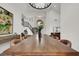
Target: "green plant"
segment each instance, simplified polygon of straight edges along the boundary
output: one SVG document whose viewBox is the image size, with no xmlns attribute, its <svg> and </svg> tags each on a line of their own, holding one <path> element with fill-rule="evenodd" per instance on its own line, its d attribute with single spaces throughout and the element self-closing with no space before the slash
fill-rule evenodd
<svg viewBox="0 0 79 59">
<path fill-rule="evenodd" d="M 37 26 L 38 30 L 42 31 L 40 30 L 43 29 L 44 24 L 42 20 L 37 20 Z"/>
<path fill-rule="evenodd" d="M 11 25 L 11 23 L 10 25 L 7 21 L 5 24 L 0 24 L 0 31 L 7 31 L 5 30 L 9 31 L 9 29 Z"/>
</svg>

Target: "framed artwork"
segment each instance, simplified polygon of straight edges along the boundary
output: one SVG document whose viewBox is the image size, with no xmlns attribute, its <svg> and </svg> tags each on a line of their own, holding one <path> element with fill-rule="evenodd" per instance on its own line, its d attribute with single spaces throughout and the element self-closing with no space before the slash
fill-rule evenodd
<svg viewBox="0 0 79 59">
<path fill-rule="evenodd" d="M 3 34 L 11 34 L 13 31 L 13 14 L 0 6 L 0 35 Z"/>
</svg>

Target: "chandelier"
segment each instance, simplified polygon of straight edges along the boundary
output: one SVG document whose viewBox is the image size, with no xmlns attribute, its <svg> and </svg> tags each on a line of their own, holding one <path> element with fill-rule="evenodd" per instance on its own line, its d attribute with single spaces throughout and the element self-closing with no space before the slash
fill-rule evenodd
<svg viewBox="0 0 79 59">
<path fill-rule="evenodd" d="M 29 3 L 29 6 L 30 4 L 33 8 L 41 10 L 41 9 L 45 9 L 49 7 L 51 4 L 52 3 Z"/>
</svg>

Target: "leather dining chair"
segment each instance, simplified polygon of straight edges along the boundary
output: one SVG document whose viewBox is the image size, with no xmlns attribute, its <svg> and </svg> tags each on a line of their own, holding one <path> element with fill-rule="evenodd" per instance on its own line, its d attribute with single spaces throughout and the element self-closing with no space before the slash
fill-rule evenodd
<svg viewBox="0 0 79 59">
<path fill-rule="evenodd" d="M 23 40 L 21 39 L 26 39 L 32 35 L 28 35 L 25 37 L 23 38 L 19 36 L 21 35 L 17 35 L 13 40 L 11 40 L 10 44 L 11 48 L 13 46 L 15 46 Z"/>
<path fill-rule="evenodd" d="M 60 40 L 60 33 L 51 33 L 49 36 L 55 39 Z"/>
<path fill-rule="evenodd" d="M 62 39 L 59 41 L 69 47 L 71 47 L 71 45 L 72 45 L 70 41 L 65 39 Z"/>
<path fill-rule="evenodd" d="M 10 46 L 13 47 L 11 46 L 15 46 L 22 40 L 18 39 L 13 39 L 12 41 L 11 39 Z"/>
</svg>

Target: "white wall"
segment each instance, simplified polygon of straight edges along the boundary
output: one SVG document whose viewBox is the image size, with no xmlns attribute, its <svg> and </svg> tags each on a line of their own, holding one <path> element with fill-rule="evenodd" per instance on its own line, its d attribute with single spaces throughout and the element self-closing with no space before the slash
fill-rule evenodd
<svg viewBox="0 0 79 59">
<path fill-rule="evenodd" d="M 57 19 L 58 21 L 58 26 L 60 26 L 59 21 L 60 21 L 59 17 L 60 17 L 59 9 L 54 8 L 52 5 L 47 9 L 43 10 L 38 10 L 33 8 L 29 5 L 25 6 L 25 8 L 27 7 L 27 9 L 25 9 L 25 10 L 24 15 L 26 15 L 26 17 L 30 16 L 33 17 L 34 22 L 33 24 L 33 20 L 30 24 L 33 26 L 34 24 L 34 28 L 36 26 L 35 21 L 36 23 L 37 17 L 38 19 L 40 15 L 42 17 L 40 18 L 44 21 L 44 25 L 45 25 L 43 30 L 42 31 L 43 34 L 51 34 L 49 33 L 53 32 L 53 26 L 55 23 L 54 24 L 54 19 Z M 58 7 L 57 6 L 57 8 L 58 8 Z M 49 29 L 49 30 L 48 31 L 48 29 Z"/>
<path fill-rule="evenodd" d="M 55 29 L 56 26 L 60 26 L 60 20 L 59 16 L 60 18 L 60 13 L 57 12 L 53 10 L 51 10 L 47 12 L 46 17 L 46 23 L 45 21 L 46 26 L 45 28 L 46 32 L 45 30 L 46 34 L 50 34 L 52 32 L 56 32 Z M 57 20 L 56 22 L 54 21 Z"/>
<path fill-rule="evenodd" d="M 14 5 L 12 4 L 0 4 L 0 6 L 4 8 L 12 13 L 13 13 L 14 17 L 13 18 L 13 32 L 17 32 L 18 33 L 22 32 L 21 29 L 22 31 L 22 27 L 20 23 L 21 23 L 20 19 L 21 21 L 21 13 L 22 9 L 21 11 L 22 8 L 21 7 L 23 6 L 15 4 Z"/>
<path fill-rule="evenodd" d="M 67 3 L 65 4 L 61 4 L 61 25 L 60 23 L 61 27 L 61 38 L 63 39 L 64 38 L 70 40 L 72 43 L 72 48 L 74 48 L 74 49 L 79 51 L 79 4 L 75 3 L 77 4 L 72 4 L 68 3 L 70 4 Z"/>
<path fill-rule="evenodd" d="M 54 19 L 58 19 L 59 21 L 59 17 L 60 15 L 58 11 L 57 13 L 57 9 L 56 11 L 52 5 L 47 9 L 43 10 L 38 10 L 33 8 L 29 5 L 25 3 L 17 3 L 19 4 L 15 3 L 11 3 L 11 4 L 8 3 L 4 4 L 6 3 L 1 4 L 0 2 L 0 6 L 1 6 L 12 13 L 13 13 L 14 17 L 13 22 L 13 33 L 15 33 L 15 32 L 19 34 L 22 32 L 23 32 L 24 28 L 25 29 L 21 24 L 21 16 L 23 13 L 26 18 L 25 20 L 27 20 L 27 17 L 32 17 L 30 18 L 34 20 L 29 20 L 30 24 L 34 27 L 36 26 L 36 23 L 35 23 L 39 15 L 40 16 L 41 16 L 43 21 L 46 23 L 44 24 L 49 26 L 45 26 L 45 28 L 41 31 L 45 34 L 49 34 L 53 31 L 53 27 L 52 29 L 54 23 L 53 22 Z M 29 34 L 32 34 L 30 30 L 28 28 Z M 49 27 L 49 32 L 48 30 Z M 50 23 L 52 24 L 49 24 Z"/>
</svg>

